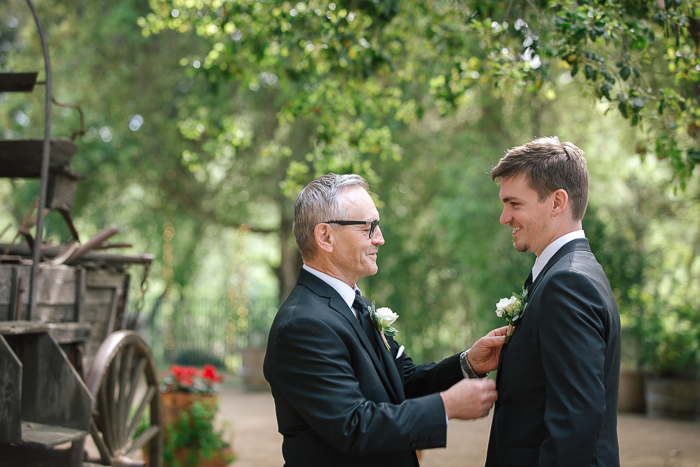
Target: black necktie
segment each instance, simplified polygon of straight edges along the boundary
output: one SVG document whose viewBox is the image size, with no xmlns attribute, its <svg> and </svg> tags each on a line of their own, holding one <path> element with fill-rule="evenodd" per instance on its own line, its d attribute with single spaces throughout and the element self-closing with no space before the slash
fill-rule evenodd
<svg viewBox="0 0 700 467">
<path fill-rule="evenodd" d="M 359 321 L 369 340 L 377 353 L 377 346 L 376 341 L 374 335 L 374 327 L 371 321 L 367 307 L 362 299 L 362 295 L 360 294 L 359 290 L 355 290 L 355 299 L 353 303 L 353 307 L 357 312 Z"/>
<path fill-rule="evenodd" d="M 530 286 L 532 284 L 533 280 L 532 272 L 530 272 L 524 284 L 524 289 L 527 290 Z"/>
</svg>

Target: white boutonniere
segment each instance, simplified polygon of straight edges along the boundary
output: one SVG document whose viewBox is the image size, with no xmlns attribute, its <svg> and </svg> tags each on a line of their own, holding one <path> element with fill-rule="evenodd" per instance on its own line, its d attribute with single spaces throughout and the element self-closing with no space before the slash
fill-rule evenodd
<svg viewBox="0 0 700 467">
<path fill-rule="evenodd" d="M 524 288 L 521 294 L 514 293 L 510 298 L 502 298 L 496 305 L 496 310 L 495 312 L 499 318 L 503 318 L 508 325 L 506 340 L 508 342 L 515 328 L 518 323 L 516 321 L 520 319 L 524 311 L 527 301 L 528 290 Z"/>
<path fill-rule="evenodd" d="M 387 350 L 391 349 L 386 339 L 386 335 L 393 336 L 399 332 L 392 325 L 400 315 L 394 313 L 389 307 L 382 307 L 377 309 L 374 300 L 370 307 L 370 317 L 375 326 L 380 333 L 383 342 Z"/>
</svg>

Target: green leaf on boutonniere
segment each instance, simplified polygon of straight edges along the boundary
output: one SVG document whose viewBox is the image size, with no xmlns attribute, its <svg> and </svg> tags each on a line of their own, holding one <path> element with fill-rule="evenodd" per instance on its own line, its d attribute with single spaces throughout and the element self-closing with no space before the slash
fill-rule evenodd
<svg viewBox="0 0 700 467">
<path fill-rule="evenodd" d="M 521 318 L 527 303 L 528 290 L 524 288 L 521 294 L 513 293 L 510 298 L 502 298 L 496 305 L 496 313 L 498 317 L 503 318 L 508 326 L 508 329 L 506 337 L 506 341 L 508 343 L 517 324 L 516 321 Z"/>
</svg>

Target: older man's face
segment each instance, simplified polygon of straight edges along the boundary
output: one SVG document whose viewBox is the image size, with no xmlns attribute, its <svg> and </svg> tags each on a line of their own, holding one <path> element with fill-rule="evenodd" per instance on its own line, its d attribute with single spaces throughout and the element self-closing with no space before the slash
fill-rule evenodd
<svg viewBox="0 0 700 467">
<path fill-rule="evenodd" d="M 340 226 L 334 229 L 334 247 L 331 259 L 341 275 L 340 279 L 353 286 L 360 278 L 376 274 L 378 270 L 377 261 L 378 247 L 384 243 L 381 227 L 377 226 L 371 239 L 369 237 L 370 221 L 379 219 L 379 214 L 370 195 L 361 187 L 352 186 L 344 189 L 341 193 L 341 199 L 348 213 L 348 218 L 338 220 L 347 220 L 368 221 L 367 225 L 356 225 Z"/>
</svg>

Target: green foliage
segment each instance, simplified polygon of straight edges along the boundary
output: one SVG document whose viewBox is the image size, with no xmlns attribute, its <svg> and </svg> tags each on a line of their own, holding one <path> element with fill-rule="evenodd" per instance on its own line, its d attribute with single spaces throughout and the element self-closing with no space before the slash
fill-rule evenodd
<svg viewBox="0 0 700 467">
<path fill-rule="evenodd" d="M 697 179 L 684 193 L 673 193 L 666 185 L 667 179 L 655 164 L 648 163 L 634 168 L 633 176 L 624 176 L 616 201 L 609 197 L 607 203 L 590 208 L 584 220 L 584 226 L 592 248 L 610 280 L 620 310 L 623 329 L 623 364 L 635 368 L 643 368 L 657 374 L 700 376 L 700 356 L 698 328 L 700 321 L 700 309 L 697 305 L 700 295 L 697 280 L 700 263 L 697 259 L 698 238 Z"/>
<path fill-rule="evenodd" d="M 500 208 L 498 189 L 488 175 L 489 169 L 497 162 L 507 143 L 494 140 L 487 135 L 498 134 L 509 135 L 511 123 L 502 119 L 502 104 L 489 96 L 476 93 L 452 118 L 442 119 L 434 113 L 426 114 L 421 122 L 399 133 L 399 141 L 406 149 L 402 164 L 378 163 L 377 168 L 387 181 L 373 187 L 379 194 L 382 232 L 387 243 L 380 248 L 379 274 L 362 280 L 367 283 L 367 293 L 380 306 L 387 306 L 400 315 L 397 325 L 400 342 L 410 343 L 409 354 L 418 361 L 437 360 L 455 351 L 455 346 L 467 346 L 489 330 L 501 325 L 494 312 L 497 300 L 521 286 L 533 258 L 513 251 L 508 230 L 498 223 Z M 489 112 L 481 114 L 477 109 L 488 108 Z"/>
<path fill-rule="evenodd" d="M 222 370 L 226 368 L 225 363 L 221 358 L 204 349 L 186 349 L 178 353 L 174 360 L 174 364 L 185 365 L 190 365 L 201 366 L 207 364 L 213 365 L 218 369 Z"/>
<path fill-rule="evenodd" d="M 200 132 L 185 132 L 189 138 L 214 138 L 236 150 L 248 144 L 257 158 L 269 161 L 283 185 L 285 194 L 293 199 L 303 185 L 317 175 L 329 172 L 358 172 L 377 179 L 366 160 L 399 160 L 402 150 L 392 141 L 391 128 L 397 123 L 414 121 L 418 105 L 399 87 L 410 77 L 404 72 L 397 74 L 398 57 L 404 53 L 403 43 L 406 39 L 389 27 L 398 12 L 398 2 L 359 2 L 350 5 L 332 4 L 328 2 L 292 3 L 238 1 L 193 3 L 177 1 L 151 1 L 153 12 L 140 20 L 146 34 L 160 33 L 168 29 L 203 37 L 211 46 L 206 56 L 189 56 L 182 61 L 205 75 L 215 93 L 223 83 L 231 82 L 245 100 L 259 101 L 277 119 L 262 126 L 248 125 L 247 130 L 238 132 L 246 138 L 218 138 L 223 128 L 222 121 L 228 115 L 214 113 L 195 119 L 189 118 L 187 128 L 198 127 Z M 197 167 L 206 154 L 192 154 L 189 163 Z M 210 145 L 208 153 L 221 152 L 221 146 Z M 238 116 L 232 119 L 240 124 L 243 120 Z"/>
<path fill-rule="evenodd" d="M 218 406 L 203 403 L 195 400 L 187 410 L 182 410 L 179 417 L 175 423 L 165 426 L 166 433 L 163 451 L 163 465 L 174 467 L 196 467 L 200 458 L 211 458 L 216 454 L 231 447 L 226 440 L 228 427 L 217 428 L 215 422 Z M 150 427 L 150 414 L 148 407 L 138 424 L 134 436 L 134 440 Z M 183 449 L 187 449 L 188 453 L 181 464 L 176 456 Z M 227 463 L 233 462 L 234 456 L 225 453 Z"/>
<path fill-rule="evenodd" d="M 644 338 L 642 361 L 645 367 L 653 373 L 662 376 L 680 376 L 700 378 L 700 328 L 698 324 L 700 320 L 700 313 L 696 303 L 684 303 L 676 307 L 671 303 L 658 302 L 651 305 L 645 314 L 643 322 Z"/>
<path fill-rule="evenodd" d="M 122 227 L 118 241 L 133 243 L 135 251 L 156 253 L 150 292 L 170 297 L 225 296 L 233 302 L 277 294 L 261 284 L 280 283 L 278 295 L 283 298 L 296 277 L 299 259 L 290 236 L 292 197 L 313 177 L 331 171 L 360 173 L 369 179 L 376 193 L 387 243 L 381 250 L 379 275 L 366 279 L 369 296 L 400 314 L 401 340 L 411 341 L 411 354 L 418 359 L 436 359 L 499 324 L 492 310 L 498 299 L 519 288 L 533 258 L 513 251 L 506 229 L 499 225 L 497 190 L 486 174 L 506 149 L 536 136 L 556 134 L 586 149 L 594 183 L 585 229 L 612 282 L 626 323 L 642 338 L 641 315 L 659 299 L 680 296 L 697 275 L 696 263 L 690 261 L 683 280 L 652 291 L 653 285 L 677 274 L 670 253 L 694 248 L 698 222 L 682 225 L 689 211 L 667 187 L 685 187 L 694 194 L 692 171 L 700 153 L 697 143 L 697 2 L 493 1 L 458 0 L 425 2 L 190 0 L 97 2 L 47 0 L 38 6 L 49 35 L 54 71 L 54 93 L 59 101 L 80 103 L 85 113 L 86 133 L 77 139 L 80 149 L 71 168 L 88 175 L 78 190 L 74 214 L 83 241 L 110 223 Z M 8 0 L 13 13 L 0 19 L 0 35 L 9 47 L 0 49 L 3 70 L 42 70 L 36 34 L 23 1 Z M 43 110 L 40 93 L 0 98 L 3 139 L 39 137 Z M 13 180 L 0 186 L 15 227 L 36 198 L 37 183 Z M 76 112 L 55 107 L 53 135 L 71 135 L 78 123 Z M 660 162 L 655 174 L 626 163 L 632 153 Z M 61 217 L 49 217 L 47 227 L 54 242 L 67 240 Z M 233 319 L 255 330 L 269 315 L 247 316 L 241 306 Z M 194 310 L 179 308 L 168 315 L 181 328 Z M 621 122 L 634 125 L 634 137 L 620 135 Z M 604 118 L 587 104 L 602 104 L 608 111 Z M 672 309 L 686 309 L 676 299 Z"/>
<path fill-rule="evenodd" d="M 225 440 L 225 430 L 216 427 L 215 420 L 218 407 L 209 405 L 195 400 L 189 408 L 180 412 L 180 417 L 174 424 L 166 426 L 167 435 L 165 439 L 163 455 L 163 464 L 178 467 L 193 467 L 198 465 L 198 458 L 210 458 L 223 449 L 231 447 Z M 189 453 L 180 465 L 176 458 L 176 452 L 183 448 L 189 448 Z M 226 461 L 230 462 L 234 460 L 229 457 Z"/>
<path fill-rule="evenodd" d="M 700 122 L 700 103 L 698 89 L 700 74 L 697 50 L 700 38 L 700 7 L 697 1 L 626 2 L 611 2 L 556 0 L 528 3 L 491 2 L 489 7 L 483 7 L 480 2 L 466 0 L 451 2 L 456 6 L 461 7 L 469 21 L 468 29 L 479 35 L 482 52 L 455 66 L 452 77 L 435 83 L 441 88 L 440 95 L 457 96 L 474 85 L 470 75 L 477 74 L 499 88 L 504 96 L 520 90 L 536 93 L 552 93 L 558 80 L 580 79 L 583 95 L 590 95 L 627 119 L 633 127 L 645 123 L 649 137 L 646 143 L 639 146 L 638 153 L 642 158 L 649 151 L 661 159 L 668 159 L 679 184 L 683 187 L 699 158 L 698 126 Z"/>
</svg>

